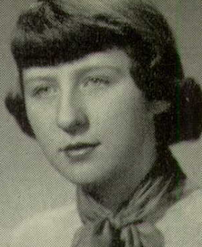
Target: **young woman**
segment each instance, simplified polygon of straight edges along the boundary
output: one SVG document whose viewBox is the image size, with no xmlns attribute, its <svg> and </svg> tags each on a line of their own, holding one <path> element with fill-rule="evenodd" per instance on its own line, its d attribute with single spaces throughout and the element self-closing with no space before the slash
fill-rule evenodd
<svg viewBox="0 0 202 247">
<path fill-rule="evenodd" d="M 77 186 L 77 209 L 68 207 L 42 215 L 36 216 L 33 220 L 26 221 L 13 232 L 11 246 L 57 246 L 97 247 L 106 246 L 142 247 L 201 246 L 202 241 L 199 237 L 201 230 L 200 210 L 196 206 L 202 202 L 200 191 L 188 190 L 185 175 L 169 150 L 168 145 L 184 140 L 196 139 L 200 136 L 202 124 L 201 120 L 202 98 L 200 87 L 191 79 L 186 79 L 171 31 L 163 16 L 152 6 L 141 1 L 127 0 L 108 1 L 104 0 L 89 1 L 59 0 L 41 0 L 32 6 L 19 17 L 12 41 L 12 50 L 19 72 L 19 91 L 7 95 L 6 105 L 11 114 L 13 114 L 24 132 L 37 140 L 47 158 L 57 171 Z M 191 208 L 193 199 L 196 207 Z"/>
</svg>

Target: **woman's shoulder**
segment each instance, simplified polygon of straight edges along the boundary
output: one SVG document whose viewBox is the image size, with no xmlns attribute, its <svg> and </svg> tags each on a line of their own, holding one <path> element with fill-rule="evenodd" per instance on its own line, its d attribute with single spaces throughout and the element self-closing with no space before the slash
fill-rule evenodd
<svg viewBox="0 0 202 247">
<path fill-rule="evenodd" d="M 67 247 L 71 246 L 73 237 L 77 229 L 82 225 L 78 215 L 76 205 L 72 204 L 60 208 L 40 213 L 31 218 L 26 220 L 14 229 L 11 236 L 11 243 L 9 247 L 49 247 Z M 189 194 L 169 209 L 162 219 L 157 222 L 156 226 L 163 234 L 165 238 L 165 247 L 202 247 L 202 190 L 199 189 Z"/>
<path fill-rule="evenodd" d="M 71 204 L 63 207 L 48 211 L 43 212 L 23 221 L 23 222 L 14 229 L 12 233 L 10 247 L 23 247 L 27 246 L 32 247 L 55 247 L 55 246 L 59 247 L 70 246 L 75 232 L 81 224 L 77 211 L 75 204 Z"/>
<path fill-rule="evenodd" d="M 202 190 L 198 189 L 191 193 L 186 196 L 173 206 L 169 209 L 162 219 L 158 221 L 156 225 L 158 229 L 162 231 L 165 238 L 165 247 L 196 247 L 202 246 Z"/>
</svg>

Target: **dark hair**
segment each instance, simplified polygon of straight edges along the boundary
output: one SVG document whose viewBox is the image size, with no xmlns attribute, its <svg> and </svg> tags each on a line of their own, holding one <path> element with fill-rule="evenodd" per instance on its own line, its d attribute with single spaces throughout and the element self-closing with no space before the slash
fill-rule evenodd
<svg viewBox="0 0 202 247">
<path fill-rule="evenodd" d="M 34 138 L 34 134 L 27 118 L 23 94 L 23 82 L 22 73 L 23 69 L 33 66 L 38 66 L 55 65 L 80 58 L 90 53 L 114 48 L 118 48 L 124 50 L 132 60 L 131 73 L 137 85 L 144 93 L 145 97 L 148 101 L 161 100 L 169 102 L 171 106 L 167 112 L 155 116 L 156 138 L 158 144 L 167 146 L 169 144 L 183 140 L 195 139 L 200 136 L 202 125 L 202 94 L 199 85 L 195 83 L 193 79 L 185 79 L 180 59 L 172 33 L 166 21 L 162 15 L 157 9 L 150 4 L 142 3 L 141 1 L 127 0 L 98 0 L 89 2 L 85 0 L 80 1 L 79 4 L 72 0 L 40 0 L 19 17 L 11 44 L 12 52 L 18 67 L 19 73 L 21 93 L 9 94 L 5 101 L 7 107 L 9 111 L 16 119 L 23 131 Z"/>
</svg>

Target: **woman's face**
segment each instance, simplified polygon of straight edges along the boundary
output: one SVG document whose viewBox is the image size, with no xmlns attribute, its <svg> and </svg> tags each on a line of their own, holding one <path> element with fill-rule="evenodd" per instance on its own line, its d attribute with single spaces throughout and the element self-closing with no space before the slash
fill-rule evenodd
<svg viewBox="0 0 202 247">
<path fill-rule="evenodd" d="M 90 184 L 102 182 L 106 180 L 116 178 L 122 174 L 134 169 L 138 177 L 145 173 L 148 169 L 143 161 L 144 150 L 148 129 L 154 127 L 149 124 L 149 113 L 146 109 L 144 99 L 142 93 L 137 87 L 130 73 L 131 62 L 128 56 L 122 50 L 111 50 L 102 52 L 94 53 L 75 61 L 56 66 L 46 67 L 33 67 L 23 70 L 26 109 L 28 117 L 37 139 L 46 156 L 52 165 L 66 178 L 76 184 Z"/>
</svg>

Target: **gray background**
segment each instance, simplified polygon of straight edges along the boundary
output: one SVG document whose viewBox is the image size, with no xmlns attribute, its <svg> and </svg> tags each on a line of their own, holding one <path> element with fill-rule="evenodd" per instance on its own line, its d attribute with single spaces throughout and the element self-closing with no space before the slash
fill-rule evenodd
<svg viewBox="0 0 202 247">
<path fill-rule="evenodd" d="M 16 83 L 17 74 L 16 69 L 9 50 L 9 39 L 14 23 L 20 11 L 34 1 L 30 0 L 1 0 L 0 3 L 0 227 L 13 227 L 23 219 L 36 213 L 44 210 L 62 205 L 74 199 L 74 187 L 57 174 L 49 165 L 35 142 L 22 134 L 16 125 L 13 119 L 5 110 L 3 100 L 7 91 Z M 153 2 L 162 10 L 174 30 L 184 66 L 186 75 L 195 77 L 202 84 L 202 4 L 201 0 L 154 0 Z M 181 165 L 192 179 L 200 185 L 202 185 L 202 156 L 201 152 L 202 148 L 202 140 L 192 143 L 185 143 L 173 147 L 173 151 L 181 162 Z"/>
</svg>

